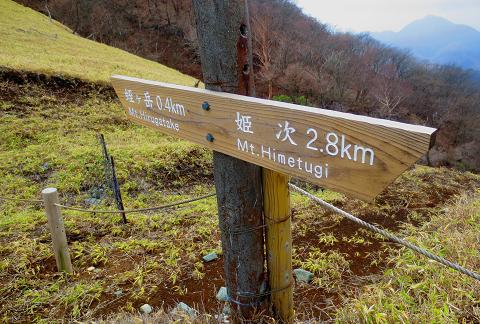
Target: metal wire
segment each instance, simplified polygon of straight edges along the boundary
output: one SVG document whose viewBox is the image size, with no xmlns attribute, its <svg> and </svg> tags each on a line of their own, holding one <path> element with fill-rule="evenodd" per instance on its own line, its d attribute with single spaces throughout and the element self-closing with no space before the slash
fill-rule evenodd
<svg viewBox="0 0 480 324">
<path fill-rule="evenodd" d="M 250 298 L 264 297 L 279 292 L 289 289 L 292 286 L 293 282 L 291 281 L 290 280 L 289 284 L 283 287 L 278 288 L 269 290 L 265 292 L 257 294 L 245 292 L 237 292 L 237 297 Z"/>
<path fill-rule="evenodd" d="M 262 302 L 258 300 L 254 302 L 247 303 L 243 303 L 235 299 L 234 299 L 227 295 L 226 301 L 231 302 L 239 306 L 244 307 L 250 307 L 254 308 L 259 306 Z"/>
<path fill-rule="evenodd" d="M 27 202 L 32 203 L 43 203 L 43 200 L 24 199 L 14 198 L 12 198 L 0 197 L 0 200 L 11 201 Z"/>
<path fill-rule="evenodd" d="M 268 217 L 264 215 L 264 218 L 269 222 L 267 223 L 274 224 L 280 224 L 285 222 L 291 219 L 292 218 L 292 214 L 290 213 L 288 216 L 282 219 L 278 220 Z"/>
<path fill-rule="evenodd" d="M 237 235 L 245 233 L 247 233 L 262 229 L 266 227 L 267 226 L 266 224 L 262 224 L 254 227 L 248 228 L 242 228 L 231 230 L 233 229 L 225 229 L 225 232 L 230 235 Z"/>
<path fill-rule="evenodd" d="M 173 207 L 184 204 L 204 199 L 211 197 L 216 195 L 216 193 L 212 193 L 210 194 L 190 199 L 164 205 L 154 207 L 137 209 L 125 210 L 98 210 L 84 209 L 79 207 L 75 207 L 67 206 L 59 204 L 53 204 L 56 206 L 64 209 L 78 211 L 88 213 L 110 214 L 127 213 L 136 213 L 140 212 L 151 211 Z"/>
<path fill-rule="evenodd" d="M 332 205 L 296 186 L 292 184 L 289 184 L 290 188 L 308 197 L 324 207 L 331 210 L 340 215 L 373 232 L 377 233 L 385 237 L 394 242 L 404 246 L 412 250 L 444 265 L 462 273 L 476 280 L 480 281 L 480 275 L 453 262 L 447 260 L 415 245 L 404 240 L 386 231 L 364 221 Z"/>
<path fill-rule="evenodd" d="M 249 298 L 253 299 L 263 297 L 265 297 L 273 294 L 279 292 L 289 289 L 293 284 L 292 280 L 288 285 L 287 285 L 283 287 L 275 289 L 269 290 L 265 292 L 257 294 L 255 293 L 238 292 L 236 293 L 236 297 L 245 298 Z M 243 303 L 229 295 L 227 295 L 227 301 L 231 302 L 237 305 L 245 307 L 257 307 L 263 302 L 262 300 L 258 300 L 248 303 Z"/>
</svg>

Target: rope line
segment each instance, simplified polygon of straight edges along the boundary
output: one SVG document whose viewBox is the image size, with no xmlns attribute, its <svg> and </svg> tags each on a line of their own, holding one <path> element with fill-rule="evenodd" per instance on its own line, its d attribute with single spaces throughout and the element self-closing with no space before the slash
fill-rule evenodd
<svg viewBox="0 0 480 324">
<path fill-rule="evenodd" d="M 290 188 L 308 197 L 324 207 L 346 218 L 371 231 L 379 234 L 394 242 L 404 246 L 437 262 L 453 269 L 479 281 L 480 281 L 480 275 L 463 267 L 456 263 L 447 260 L 415 245 L 404 240 L 386 231 L 364 221 L 332 205 L 296 186 L 292 184 L 289 184 Z"/>
<path fill-rule="evenodd" d="M 43 200 L 24 199 L 16 198 L 12 198 L 0 197 L 0 200 L 9 201 L 30 202 L 28 203 L 43 203 Z"/>
<path fill-rule="evenodd" d="M 99 210 L 85 209 L 77 207 L 67 206 L 59 204 L 53 204 L 60 208 L 88 213 L 110 214 L 125 213 L 136 213 L 140 212 L 151 211 L 173 207 L 184 204 L 193 202 L 211 197 L 216 195 L 216 193 L 211 193 L 206 195 L 190 199 L 164 205 L 153 207 L 137 209 L 125 210 Z"/>
</svg>

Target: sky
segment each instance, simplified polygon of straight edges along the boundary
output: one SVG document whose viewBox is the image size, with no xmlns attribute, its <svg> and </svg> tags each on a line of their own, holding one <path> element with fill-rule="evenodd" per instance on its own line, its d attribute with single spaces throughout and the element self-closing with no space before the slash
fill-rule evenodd
<svg viewBox="0 0 480 324">
<path fill-rule="evenodd" d="M 480 31 L 480 0 L 294 0 L 297 4 L 306 13 L 329 25 L 339 31 L 362 32 L 389 31 L 398 31 L 409 23 L 415 20 L 420 19 L 428 15 L 436 15 L 447 19 L 455 23 L 468 25 Z"/>
</svg>

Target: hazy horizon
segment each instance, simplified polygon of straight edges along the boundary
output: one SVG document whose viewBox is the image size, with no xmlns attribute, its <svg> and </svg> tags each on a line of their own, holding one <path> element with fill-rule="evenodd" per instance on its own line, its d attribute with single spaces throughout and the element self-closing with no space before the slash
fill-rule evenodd
<svg viewBox="0 0 480 324">
<path fill-rule="evenodd" d="M 295 0 L 298 6 L 307 14 L 312 16 L 329 25 L 338 31 L 363 32 L 398 31 L 413 21 L 424 18 L 425 16 L 432 15 L 438 16 L 446 19 L 454 23 L 467 25 L 480 32 L 480 0 L 474 0 L 366 0 L 362 1 L 354 0 L 337 0 L 333 2 L 328 1 L 310 0 Z"/>
</svg>

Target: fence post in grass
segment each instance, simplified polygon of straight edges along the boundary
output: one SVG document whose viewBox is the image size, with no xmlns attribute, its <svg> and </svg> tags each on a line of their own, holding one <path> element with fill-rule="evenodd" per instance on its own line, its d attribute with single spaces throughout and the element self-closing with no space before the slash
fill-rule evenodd
<svg viewBox="0 0 480 324">
<path fill-rule="evenodd" d="M 218 152 L 213 152 L 214 172 L 223 255 L 226 286 L 233 312 L 233 317 L 251 319 L 260 306 L 264 283 L 264 257 L 262 185 L 261 168 L 255 165 Z M 252 41 L 250 31 L 247 0 L 226 1 L 222 0 L 194 0 L 193 4 L 205 87 L 210 90 L 255 96 L 252 62 Z M 198 107 L 199 111 L 207 115 L 219 108 L 205 102 L 202 107 Z M 214 141 L 214 136 L 205 134 L 209 141 Z"/>
<path fill-rule="evenodd" d="M 104 162 L 106 182 L 111 188 L 113 193 L 116 205 L 118 210 L 124 210 L 123 200 L 121 194 L 120 186 L 117 179 L 116 175 L 116 171 L 113 156 L 109 155 L 105 140 L 103 134 L 98 134 L 97 137 L 102 148 L 102 153 L 104 158 Z M 121 215 L 123 224 L 127 224 L 126 214 L 122 212 Z"/>
<path fill-rule="evenodd" d="M 52 239 L 57 268 L 61 272 L 72 273 L 73 270 L 66 236 L 65 229 L 59 206 L 54 205 L 59 203 L 58 192 L 56 188 L 47 188 L 42 191 L 42 195 L 44 202 L 44 204 Z"/>
<path fill-rule="evenodd" d="M 116 171 L 113 156 L 110 156 L 110 163 L 112 179 L 112 185 L 116 203 L 118 210 L 124 210 L 123 200 L 121 195 L 120 186 L 117 179 L 116 175 Z M 127 224 L 127 220 L 126 215 L 123 211 L 121 214 L 123 224 Z"/>
<path fill-rule="evenodd" d="M 271 299 L 275 313 L 283 323 L 292 323 L 294 315 L 293 302 L 292 254 L 291 212 L 290 205 L 290 197 L 288 184 L 289 180 L 289 176 L 267 169 L 263 168 L 264 212 L 267 226 L 266 235 L 267 261 L 270 288 L 272 292 Z"/>
<path fill-rule="evenodd" d="M 101 146 L 103 158 L 104 158 L 104 167 L 105 173 L 106 185 L 107 185 L 112 188 L 112 191 L 114 191 L 111 179 L 112 175 L 111 177 L 112 172 L 110 164 L 110 158 L 106 144 L 103 134 L 97 134 L 97 137 Z"/>
</svg>

